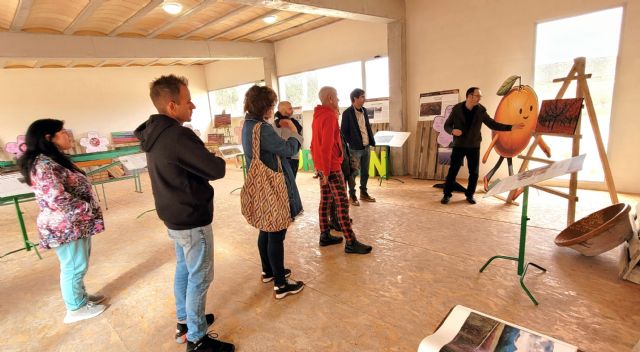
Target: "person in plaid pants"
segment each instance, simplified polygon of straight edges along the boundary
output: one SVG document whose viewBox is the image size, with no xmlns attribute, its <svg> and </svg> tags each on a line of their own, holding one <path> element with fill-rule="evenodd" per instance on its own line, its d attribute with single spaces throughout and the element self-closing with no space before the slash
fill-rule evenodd
<svg viewBox="0 0 640 352">
<path fill-rule="evenodd" d="M 341 166 L 344 156 L 337 119 L 338 115 L 338 100 L 336 88 L 325 86 L 320 89 L 319 96 L 321 104 L 315 107 L 313 116 L 311 151 L 315 166 L 320 175 L 321 197 L 319 209 L 320 235 L 319 246 L 326 246 L 341 243 L 343 238 L 330 235 L 329 218 L 330 203 L 335 202 L 340 226 L 345 236 L 345 253 L 366 254 L 371 252 L 372 247 L 358 241 L 351 227 L 348 210 L 349 206 Z"/>
</svg>

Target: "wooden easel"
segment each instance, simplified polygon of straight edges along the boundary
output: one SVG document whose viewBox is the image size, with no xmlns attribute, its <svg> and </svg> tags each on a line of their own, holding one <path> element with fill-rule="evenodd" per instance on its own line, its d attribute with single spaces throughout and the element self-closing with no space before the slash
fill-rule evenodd
<svg viewBox="0 0 640 352">
<path fill-rule="evenodd" d="M 574 64 L 567 76 L 563 78 L 554 79 L 553 82 L 563 82 L 563 83 L 555 99 L 562 99 L 572 80 L 577 80 L 576 98 L 584 98 L 584 104 L 589 117 L 594 135 L 605 177 L 607 188 L 609 192 L 612 204 L 618 203 L 618 198 L 605 149 L 603 143 L 593 103 L 587 82 L 587 78 L 591 78 L 591 74 L 585 74 L 586 59 L 583 57 L 574 58 Z M 574 134 L 540 133 L 534 133 L 534 140 L 525 157 L 519 156 L 523 161 L 520 167 L 519 173 L 527 169 L 529 161 L 534 161 L 550 164 L 554 161 L 532 157 L 533 153 L 538 145 L 542 136 L 545 135 L 565 137 L 573 139 L 572 148 L 572 156 L 579 156 L 579 146 L 581 137 L 580 132 L 580 120 Z M 534 188 L 568 199 L 567 226 L 575 222 L 575 216 L 576 202 L 578 201 L 577 192 L 577 173 L 572 173 L 570 177 L 569 188 L 569 193 L 560 192 L 543 186 L 533 185 Z M 507 197 L 507 202 L 512 202 L 516 191 L 512 190 Z"/>
</svg>

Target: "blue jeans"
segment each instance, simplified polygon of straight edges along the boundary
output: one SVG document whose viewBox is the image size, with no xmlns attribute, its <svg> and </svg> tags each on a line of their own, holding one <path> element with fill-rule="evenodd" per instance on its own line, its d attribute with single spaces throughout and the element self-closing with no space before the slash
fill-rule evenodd
<svg viewBox="0 0 640 352">
<path fill-rule="evenodd" d="M 362 150 L 350 150 L 350 154 L 352 158 L 357 158 L 360 162 L 360 192 L 367 192 L 367 184 L 369 176 L 370 152 L 369 146 L 367 146 Z M 355 179 L 356 175 L 352 172 L 348 180 L 349 194 L 354 196 L 356 193 L 355 186 L 356 184 Z"/>
<path fill-rule="evenodd" d="M 74 311 L 86 305 L 88 298 L 83 280 L 87 271 L 91 248 L 91 238 L 87 237 L 61 245 L 55 248 L 60 264 L 60 285 L 64 302 L 67 310 Z"/>
<path fill-rule="evenodd" d="M 176 304 L 177 321 L 186 321 L 188 329 L 187 339 L 192 342 L 197 342 L 206 334 L 208 327 L 205 318 L 206 295 L 214 276 L 213 259 L 213 236 L 211 224 L 187 230 L 174 230 L 168 229 L 168 235 L 175 241 L 176 259 L 176 267 L 174 285 L 174 292 Z"/>
</svg>

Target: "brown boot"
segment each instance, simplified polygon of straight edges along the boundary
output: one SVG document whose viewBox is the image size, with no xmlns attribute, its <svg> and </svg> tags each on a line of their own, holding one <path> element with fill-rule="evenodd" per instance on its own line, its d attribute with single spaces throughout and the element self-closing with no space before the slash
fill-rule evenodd
<svg viewBox="0 0 640 352">
<path fill-rule="evenodd" d="M 349 198 L 350 200 L 350 204 L 353 206 L 359 206 L 360 204 L 358 200 L 358 199 L 355 194 L 350 194 Z"/>
<path fill-rule="evenodd" d="M 361 191 L 360 194 L 360 200 L 367 202 L 376 202 L 376 199 L 372 197 L 365 191 Z"/>
</svg>

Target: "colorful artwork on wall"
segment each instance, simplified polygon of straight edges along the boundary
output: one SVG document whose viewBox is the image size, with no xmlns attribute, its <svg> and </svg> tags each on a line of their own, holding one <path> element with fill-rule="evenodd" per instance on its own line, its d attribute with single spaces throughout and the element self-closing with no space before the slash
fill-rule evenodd
<svg viewBox="0 0 640 352">
<path fill-rule="evenodd" d="M 584 98 L 572 98 L 568 99 L 546 100 L 542 102 L 540 114 L 536 128 L 536 132 L 543 133 L 574 134 L 579 120 L 583 104 Z"/>
<path fill-rule="evenodd" d="M 218 128 L 227 127 L 231 125 L 231 115 L 222 113 L 224 114 L 214 115 L 214 128 Z"/>
</svg>

